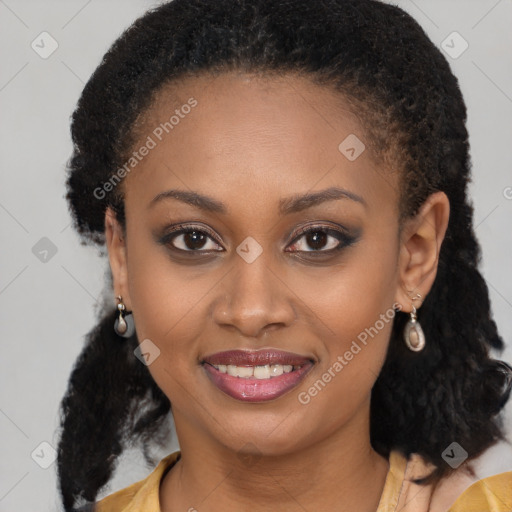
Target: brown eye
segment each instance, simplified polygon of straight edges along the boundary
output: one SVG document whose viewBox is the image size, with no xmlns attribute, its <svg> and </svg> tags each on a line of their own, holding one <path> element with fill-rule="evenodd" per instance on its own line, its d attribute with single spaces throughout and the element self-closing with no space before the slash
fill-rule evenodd
<svg viewBox="0 0 512 512">
<path fill-rule="evenodd" d="M 191 252 L 199 252 L 218 251 L 219 246 L 214 236 L 209 231 L 202 227 L 192 226 L 185 227 L 180 225 L 160 239 L 160 243 L 170 246 L 178 251 Z"/>
<path fill-rule="evenodd" d="M 354 242 L 356 239 L 343 232 L 324 226 L 314 226 L 312 227 L 302 228 L 298 233 L 291 247 L 294 251 L 301 252 L 329 252 L 338 250 Z"/>
<path fill-rule="evenodd" d="M 182 236 L 182 242 L 186 249 L 196 250 L 197 249 L 203 249 L 207 242 L 208 236 L 203 233 L 199 231 L 193 230 L 194 231 L 189 231 L 179 235 Z M 178 237 L 174 238 L 175 243 L 180 238 Z M 181 249 L 185 249 L 182 246 Z"/>
</svg>

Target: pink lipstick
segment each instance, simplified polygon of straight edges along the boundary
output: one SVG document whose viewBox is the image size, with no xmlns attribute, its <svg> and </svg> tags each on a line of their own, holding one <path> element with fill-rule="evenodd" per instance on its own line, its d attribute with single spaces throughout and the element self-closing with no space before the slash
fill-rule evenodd
<svg viewBox="0 0 512 512">
<path fill-rule="evenodd" d="M 231 397 L 241 401 L 258 402 L 272 400 L 278 398 L 298 385 L 313 366 L 313 362 L 310 358 L 296 354 L 272 349 L 262 349 L 257 351 L 233 350 L 216 353 L 204 358 L 202 362 L 203 367 L 211 381 L 216 387 Z"/>
</svg>

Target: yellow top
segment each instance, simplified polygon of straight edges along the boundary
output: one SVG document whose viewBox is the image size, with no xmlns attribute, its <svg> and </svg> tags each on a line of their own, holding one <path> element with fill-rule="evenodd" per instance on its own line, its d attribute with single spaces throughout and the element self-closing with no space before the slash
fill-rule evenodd
<svg viewBox="0 0 512 512">
<path fill-rule="evenodd" d="M 427 465 L 419 455 L 413 454 L 408 460 L 397 451 L 392 451 L 389 458 L 390 467 L 386 479 L 377 512 L 512 512 L 512 470 L 479 480 L 473 478 L 459 468 L 449 477 L 442 480 L 435 490 L 431 485 L 416 485 L 410 480 L 422 476 L 433 466 Z M 159 500 L 159 489 L 161 481 L 165 475 L 180 458 L 180 452 L 176 451 L 163 458 L 158 465 L 148 477 L 108 496 L 96 503 L 95 512 L 161 512 Z"/>
</svg>

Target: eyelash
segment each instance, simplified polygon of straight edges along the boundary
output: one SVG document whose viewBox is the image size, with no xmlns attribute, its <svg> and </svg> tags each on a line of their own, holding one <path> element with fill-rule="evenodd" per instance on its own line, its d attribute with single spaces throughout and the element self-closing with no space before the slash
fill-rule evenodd
<svg viewBox="0 0 512 512">
<path fill-rule="evenodd" d="M 319 254 L 332 254 L 342 250 L 342 249 L 351 245 L 356 241 L 356 237 L 350 235 L 345 232 L 323 225 L 310 225 L 300 228 L 295 234 L 291 245 L 294 245 L 303 237 L 308 234 L 322 232 L 334 238 L 338 239 L 339 244 L 336 247 L 326 250 L 298 251 L 296 252 Z"/>
<path fill-rule="evenodd" d="M 331 255 L 351 245 L 356 241 L 356 237 L 350 235 L 345 232 L 322 225 L 309 225 L 301 228 L 295 233 L 291 245 L 295 245 L 303 236 L 310 233 L 321 232 L 338 239 L 339 243 L 336 247 L 326 250 L 296 251 L 286 251 L 289 252 L 294 252 L 312 254 Z M 188 225 L 177 225 L 174 229 L 162 237 L 159 241 L 162 245 L 170 246 L 172 250 L 184 253 L 199 253 L 222 252 L 215 250 L 190 250 L 180 249 L 174 246 L 171 242 L 177 237 L 183 234 L 194 232 L 208 235 L 217 245 L 222 245 L 214 233 L 204 226 Z"/>
</svg>

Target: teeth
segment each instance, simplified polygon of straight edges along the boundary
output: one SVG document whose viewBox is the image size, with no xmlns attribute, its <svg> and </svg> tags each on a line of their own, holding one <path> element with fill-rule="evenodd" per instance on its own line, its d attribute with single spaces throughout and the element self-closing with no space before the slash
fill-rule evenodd
<svg viewBox="0 0 512 512">
<path fill-rule="evenodd" d="M 254 367 L 254 377 L 257 379 L 269 379 L 270 377 L 270 368 L 269 364 L 264 366 L 258 366 Z"/>
<path fill-rule="evenodd" d="M 270 375 L 273 377 L 279 376 L 283 374 L 284 373 L 284 369 L 282 365 L 272 365 L 270 368 Z"/>
<path fill-rule="evenodd" d="M 253 368 L 251 367 L 240 367 L 233 365 L 228 365 L 227 368 L 227 372 L 228 374 L 233 376 L 246 378 L 254 376 L 253 375 Z"/>
<path fill-rule="evenodd" d="M 232 376 L 243 378 L 253 378 L 261 380 L 268 379 L 282 375 L 284 373 L 289 373 L 300 368 L 300 366 L 273 364 L 275 365 L 253 366 L 217 365 L 212 365 L 222 373 L 226 373 Z"/>
</svg>

